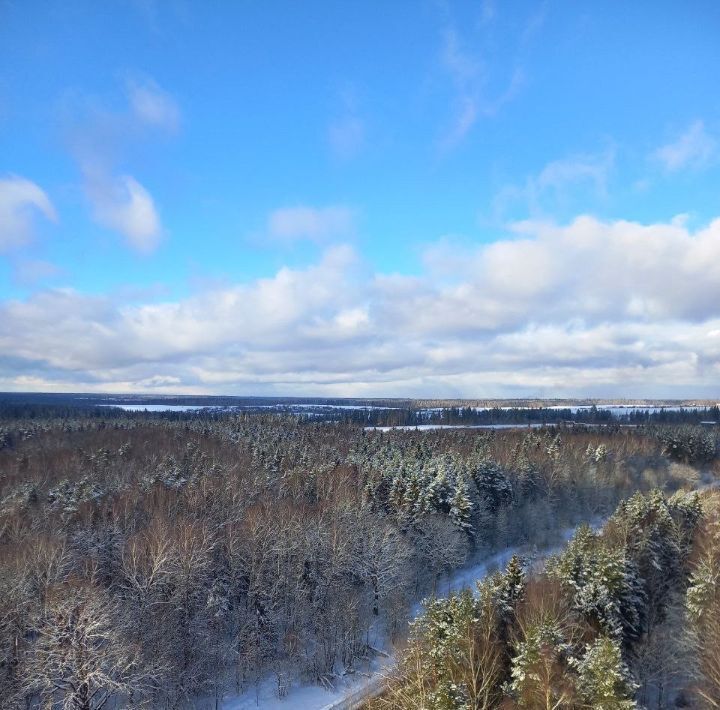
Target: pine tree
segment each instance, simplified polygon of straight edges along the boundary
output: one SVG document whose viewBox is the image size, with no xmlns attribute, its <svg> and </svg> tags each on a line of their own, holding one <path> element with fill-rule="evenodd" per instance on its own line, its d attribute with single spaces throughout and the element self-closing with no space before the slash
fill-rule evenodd
<svg viewBox="0 0 720 710">
<path fill-rule="evenodd" d="M 405 482 L 400 472 L 396 472 L 392 477 L 388 497 L 388 502 L 396 514 L 400 514 L 402 510 L 405 493 Z"/>
<path fill-rule="evenodd" d="M 524 598 L 526 582 L 525 561 L 517 555 L 513 555 L 508 563 L 505 572 L 494 576 L 492 580 L 493 595 L 500 613 L 506 619 L 512 616 L 518 603 Z"/>
<path fill-rule="evenodd" d="M 447 513 L 449 509 L 448 494 L 449 496 L 449 486 L 445 469 L 441 467 L 433 478 L 429 482 L 424 491 L 424 512 L 431 513 Z"/>
<path fill-rule="evenodd" d="M 405 489 L 402 502 L 402 511 L 403 519 L 407 522 L 413 522 L 417 517 L 421 506 L 422 496 L 422 488 L 418 473 L 413 471 L 410 476 Z"/>
<path fill-rule="evenodd" d="M 570 647 L 565 641 L 557 623 L 550 619 L 545 619 L 527 628 L 524 637 L 517 643 L 513 660 L 509 689 L 520 708 L 560 708 L 573 706 L 574 689 L 567 672 Z"/>
<path fill-rule="evenodd" d="M 636 702 L 632 699 L 636 686 L 631 679 L 630 674 L 622 659 L 620 643 L 606 636 L 601 636 L 591 645 L 587 646 L 584 657 L 573 664 L 578 672 L 577 685 L 586 707 L 595 710 L 631 710 L 637 707 Z"/>
<path fill-rule="evenodd" d="M 480 460 L 472 469 L 472 477 L 480 496 L 485 502 L 489 510 L 494 513 L 502 506 L 508 504 L 512 499 L 513 494 L 512 485 L 499 463 L 487 457 Z"/>
<path fill-rule="evenodd" d="M 645 596 L 638 571 L 632 559 L 628 558 L 623 549 L 610 545 L 587 526 L 580 526 L 562 555 L 549 561 L 547 565 L 547 572 L 573 592 L 573 606 L 588 622 L 614 638 L 628 642 L 640 637 L 645 606 Z"/>
<path fill-rule="evenodd" d="M 451 519 L 456 526 L 468 534 L 473 534 L 473 528 L 470 520 L 472 512 L 472 503 L 469 496 L 467 483 L 463 477 L 457 477 L 455 484 L 455 488 L 453 496 L 450 502 L 450 510 L 449 514 Z"/>
</svg>

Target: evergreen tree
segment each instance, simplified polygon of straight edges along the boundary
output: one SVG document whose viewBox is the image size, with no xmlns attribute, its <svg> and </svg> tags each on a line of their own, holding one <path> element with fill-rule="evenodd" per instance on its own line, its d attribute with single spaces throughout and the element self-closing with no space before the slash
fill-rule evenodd
<svg viewBox="0 0 720 710">
<path fill-rule="evenodd" d="M 592 645 L 588 645 L 584 657 L 574 664 L 578 674 L 577 684 L 586 708 L 594 710 L 631 710 L 637 707 L 636 703 L 632 698 L 637 686 L 633 682 L 629 672 L 623 661 L 619 643 L 607 636 L 600 636 Z"/>
<path fill-rule="evenodd" d="M 474 533 L 471 522 L 472 507 L 472 503 L 469 496 L 467 483 L 463 477 L 458 477 L 455 482 L 455 489 L 450 504 L 450 508 L 449 515 L 454 524 L 459 528 L 470 535 Z"/>
<path fill-rule="evenodd" d="M 410 523 L 417 519 L 421 508 L 422 500 L 422 487 L 420 481 L 419 475 L 416 471 L 412 471 L 408 480 L 403 497 L 401 510 L 403 522 Z"/>
<path fill-rule="evenodd" d="M 405 482 L 401 473 L 397 472 L 392 476 L 388 498 L 388 502 L 395 513 L 399 515 L 402 511 L 405 494 Z"/>
<path fill-rule="evenodd" d="M 562 555 L 549 561 L 547 568 L 550 575 L 556 578 L 564 585 L 573 590 L 573 606 L 589 623 L 615 638 L 628 642 L 638 638 L 642 630 L 642 622 L 645 605 L 645 596 L 638 571 L 632 560 L 627 558 L 623 549 L 610 545 L 587 526 L 580 526 L 575 536 Z"/>
<path fill-rule="evenodd" d="M 517 643 L 512 664 L 509 690 L 520 708 L 562 708 L 571 707 L 574 696 L 574 688 L 567 671 L 571 648 L 565 641 L 556 620 L 544 619 L 526 629 L 524 637 Z"/>
<path fill-rule="evenodd" d="M 511 482 L 504 472 L 500 464 L 488 457 L 480 459 L 472 468 L 472 477 L 480 496 L 485 502 L 489 510 L 494 513 L 502 506 L 511 502 L 513 493 Z"/>
<path fill-rule="evenodd" d="M 523 600 L 525 593 L 526 580 L 525 561 L 517 555 L 513 555 L 508 563 L 505 572 L 494 575 L 491 580 L 492 594 L 502 619 L 508 620 L 513 617 L 517 604 Z"/>
</svg>

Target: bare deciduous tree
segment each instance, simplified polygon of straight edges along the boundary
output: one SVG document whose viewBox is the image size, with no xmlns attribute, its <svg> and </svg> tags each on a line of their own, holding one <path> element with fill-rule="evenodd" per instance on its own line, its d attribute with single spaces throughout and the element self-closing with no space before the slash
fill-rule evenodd
<svg viewBox="0 0 720 710">
<path fill-rule="evenodd" d="M 41 700 L 59 704 L 67 710 L 101 710 L 113 696 L 142 695 L 150 680 L 147 670 L 139 666 L 137 650 L 128 643 L 118 628 L 117 609 L 103 591 L 91 587 L 66 584 L 52 588 L 45 610 L 35 622 L 36 639 L 28 655 L 25 671 L 26 682 L 21 691 L 26 697 L 38 696 Z"/>
</svg>

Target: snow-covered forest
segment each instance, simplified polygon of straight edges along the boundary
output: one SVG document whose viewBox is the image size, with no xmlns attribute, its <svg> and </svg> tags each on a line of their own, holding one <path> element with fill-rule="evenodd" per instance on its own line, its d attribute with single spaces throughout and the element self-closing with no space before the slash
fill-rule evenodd
<svg viewBox="0 0 720 710">
<path fill-rule="evenodd" d="M 526 562 L 514 555 L 506 569 L 475 585 L 477 589 L 426 602 L 425 611 L 413 625 L 410 643 L 385 695 L 370 705 L 375 709 L 574 708 L 609 710 L 685 707 L 716 708 L 720 698 L 720 496 L 714 488 L 701 494 L 679 492 L 668 498 L 658 490 L 645 495 L 639 493 L 622 502 L 600 533 L 582 525 L 566 548 L 538 569 L 529 568 Z"/>
<path fill-rule="evenodd" d="M 609 515 L 621 500 L 644 491 L 620 506 L 601 536 L 583 529 L 565 553 L 536 576 L 517 561 L 482 587 L 477 599 L 461 595 L 433 604 L 415 626 L 408 654 L 384 706 L 442 708 L 497 707 L 500 697 L 512 707 L 533 707 L 546 678 L 563 703 L 547 707 L 627 707 L 595 704 L 591 679 L 613 670 L 612 688 L 628 703 L 633 694 L 650 701 L 678 686 L 669 661 L 682 657 L 667 640 L 682 619 L 684 594 L 693 600 L 693 629 L 706 627 L 716 570 L 711 543 L 714 529 L 694 498 L 661 495 L 695 487 L 714 467 L 717 444 L 714 427 L 556 427 L 500 430 L 366 431 L 357 423 L 314 422 L 299 416 L 232 413 L 162 417 L 128 412 L 107 417 L 69 410 L 60 416 L 39 408 L 0 418 L 0 697 L 7 708 L 212 707 L 271 679 L 280 698 L 297 682 L 333 686 L 340 675 L 377 654 L 377 639 L 403 646 L 413 605 L 433 592 L 446 574 L 491 552 L 519 544 L 550 545 L 571 525 Z M 692 651 L 698 660 L 713 647 L 698 633 Z M 708 568 L 701 566 L 704 535 Z"/>
</svg>

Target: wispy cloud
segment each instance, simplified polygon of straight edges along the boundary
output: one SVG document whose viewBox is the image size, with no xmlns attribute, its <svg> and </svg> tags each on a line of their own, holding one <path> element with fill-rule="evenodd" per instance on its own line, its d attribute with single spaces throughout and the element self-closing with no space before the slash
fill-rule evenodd
<svg viewBox="0 0 720 710">
<path fill-rule="evenodd" d="M 125 109 L 111 112 L 103 103 L 86 96 L 70 102 L 68 119 L 69 145 L 82 173 L 84 190 L 91 208 L 91 214 L 96 223 L 121 235 L 132 249 L 147 255 L 157 248 L 164 232 L 156 203 L 149 189 L 134 175 L 119 172 L 118 166 L 127 151 L 128 144 L 143 143 L 159 135 L 172 135 L 178 131 L 181 121 L 181 112 L 175 100 L 151 78 L 129 78 L 125 83 Z"/>
<path fill-rule="evenodd" d="M 453 30 L 446 30 L 443 43 L 442 62 L 452 81 L 455 91 L 453 115 L 441 141 L 442 148 L 451 148 L 460 143 L 469 133 L 481 117 L 490 117 L 495 115 L 509 102 L 517 96 L 525 81 L 525 73 L 521 66 L 517 66 L 513 69 L 505 86 L 500 92 L 493 95 L 487 91 L 488 76 L 486 67 L 480 58 L 462 47 L 458 33 Z"/>
<path fill-rule="evenodd" d="M 181 115 L 179 107 L 173 97 L 159 87 L 155 81 L 146 78 L 141 80 L 137 79 L 131 79 L 127 81 L 126 88 L 129 103 L 132 111 L 139 121 L 149 126 L 173 132 L 179 128 Z"/>
<path fill-rule="evenodd" d="M 450 77 L 455 89 L 455 100 L 454 115 L 442 141 L 444 147 L 452 147 L 461 141 L 473 127 L 478 118 L 480 111 L 481 92 L 484 81 L 483 66 L 479 58 L 473 55 L 462 47 L 460 37 L 454 29 L 450 28 L 444 31 L 441 55 L 441 62 Z"/>
<path fill-rule="evenodd" d="M 359 109 L 357 94 L 353 87 L 346 87 L 340 94 L 340 108 L 335 117 L 330 121 L 327 131 L 327 138 L 330 149 L 334 157 L 343 160 L 348 160 L 357 156 L 365 146 L 366 136 L 366 122 Z"/>
<path fill-rule="evenodd" d="M 365 141 L 365 121 L 358 116 L 350 114 L 332 121 L 328 129 L 328 139 L 333 155 L 341 159 L 349 159 L 355 157 L 361 150 Z"/>
<path fill-rule="evenodd" d="M 538 216 L 563 208 L 577 207 L 573 202 L 584 202 L 580 206 L 580 210 L 588 210 L 587 202 L 607 197 L 608 182 L 615 166 L 616 152 L 614 145 L 610 145 L 605 150 L 595 153 L 578 153 L 547 163 L 537 174 L 528 176 L 522 185 L 507 185 L 499 191 L 495 197 L 493 206 L 497 219 L 503 219 L 508 211 L 517 207 L 531 215 Z"/>
<path fill-rule="evenodd" d="M 57 214 L 53 205 L 44 190 L 35 183 L 25 178 L 17 176 L 0 177 L 0 251 L 8 251 L 25 245 L 31 241 L 33 236 L 33 225 L 34 217 L 39 214 L 52 221 L 57 221 Z"/>
<path fill-rule="evenodd" d="M 480 7 L 481 7 L 480 17 L 482 23 L 487 24 L 493 21 L 496 15 L 497 9 L 494 0 L 483 0 Z"/>
<path fill-rule="evenodd" d="M 338 205 L 322 207 L 315 207 L 301 205 L 279 208 L 271 213 L 268 218 L 266 228 L 267 235 L 273 240 L 288 243 L 305 240 L 317 243 L 325 243 L 329 241 L 347 238 L 355 232 L 356 212 L 347 206 Z"/>
<path fill-rule="evenodd" d="M 541 31 L 546 23 L 549 6 L 549 0 L 542 0 L 530 14 L 525 21 L 520 37 L 520 43 L 521 47 L 525 47 L 530 44 Z"/>
<path fill-rule="evenodd" d="M 688 168 L 697 169 L 707 165 L 718 157 L 718 140 L 707 132 L 703 121 L 697 120 L 690 125 L 677 139 L 659 148 L 653 153 L 653 157 L 661 163 L 667 172 L 674 172 Z"/>
<path fill-rule="evenodd" d="M 479 33 L 464 35 L 452 24 L 448 24 L 443 31 L 440 55 L 440 65 L 450 80 L 453 89 L 452 116 L 443 133 L 440 143 L 442 148 L 450 149 L 462 142 L 481 118 L 495 116 L 503 107 L 517 96 L 525 83 L 525 71 L 520 60 L 520 54 L 542 23 L 540 16 L 533 15 L 518 38 L 516 57 L 510 67 L 499 67 L 484 56 L 482 49 L 496 19 L 497 9 L 493 2 L 486 2 L 481 5 Z"/>
<path fill-rule="evenodd" d="M 13 264 L 14 279 L 18 283 L 24 285 L 36 285 L 40 282 L 45 282 L 61 275 L 64 272 L 58 266 L 46 260 L 34 259 L 23 259 Z"/>
<path fill-rule="evenodd" d="M 601 153 L 589 154 L 576 154 L 566 158 L 550 162 L 545 166 L 534 180 L 537 190 L 543 190 L 550 189 L 558 191 L 579 183 L 590 183 L 598 193 L 606 193 L 608 176 L 615 163 L 615 153 L 614 148 L 609 148 Z"/>
</svg>

